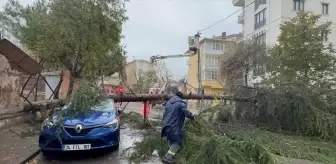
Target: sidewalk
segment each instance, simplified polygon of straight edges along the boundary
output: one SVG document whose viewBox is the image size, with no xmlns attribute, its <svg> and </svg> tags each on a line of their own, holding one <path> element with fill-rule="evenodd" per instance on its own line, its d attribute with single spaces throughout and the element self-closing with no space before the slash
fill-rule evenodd
<svg viewBox="0 0 336 164">
<path fill-rule="evenodd" d="M 0 160 L 0 164 L 19 164 L 36 152 L 39 151 L 38 142 L 38 136 L 35 131 L 30 131 L 34 128 L 30 125 L 26 124 L 22 123 L 24 124 L 17 125 L 8 129 L 7 129 L 0 131 L 0 156 L 2 157 Z"/>
</svg>

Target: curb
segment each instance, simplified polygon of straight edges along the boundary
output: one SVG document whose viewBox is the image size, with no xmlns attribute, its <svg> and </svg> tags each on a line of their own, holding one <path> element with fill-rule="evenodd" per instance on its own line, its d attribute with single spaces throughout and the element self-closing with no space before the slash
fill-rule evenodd
<svg viewBox="0 0 336 164">
<path fill-rule="evenodd" d="M 21 162 L 19 163 L 22 164 L 26 164 L 27 163 L 34 158 L 39 154 L 41 153 L 41 151 L 39 148 L 38 150 L 34 152 L 27 158 Z"/>
</svg>

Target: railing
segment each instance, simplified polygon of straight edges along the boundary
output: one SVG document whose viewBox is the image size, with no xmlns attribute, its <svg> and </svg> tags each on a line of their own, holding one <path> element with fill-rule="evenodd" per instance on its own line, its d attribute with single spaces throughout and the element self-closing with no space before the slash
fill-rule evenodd
<svg viewBox="0 0 336 164">
<path fill-rule="evenodd" d="M 244 7 L 245 1 L 246 0 L 232 0 L 233 5 L 236 6 Z"/>
<path fill-rule="evenodd" d="M 207 65 L 207 63 L 204 67 L 204 69 L 211 69 L 209 70 L 219 69 L 219 65 Z"/>
</svg>

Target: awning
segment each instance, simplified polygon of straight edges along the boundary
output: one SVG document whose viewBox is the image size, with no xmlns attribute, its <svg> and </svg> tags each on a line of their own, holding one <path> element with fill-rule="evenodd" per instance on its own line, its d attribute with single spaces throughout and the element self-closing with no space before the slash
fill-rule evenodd
<svg viewBox="0 0 336 164">
<path fill-rule="evenodd" d="M 42 69 L 42 66 L 37 62 L 29 56 L 19 48 L 15 45 L 6 39 L 2 39 L 1 41 L 0 39 L 0 53 L 6 57 L 12 68 L 13 69 L 18 70 L 16 71 L 24 72 L 30 75 L 35 75 L 41 73 Z"/>
</svg>

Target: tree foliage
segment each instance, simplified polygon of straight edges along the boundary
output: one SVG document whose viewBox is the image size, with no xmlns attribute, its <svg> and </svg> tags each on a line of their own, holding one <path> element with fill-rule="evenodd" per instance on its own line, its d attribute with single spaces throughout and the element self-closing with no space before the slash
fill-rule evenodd
<svg viewBox="0 0 336 164">
<path fill-rule="evenodd" d="M 333 45 L 323 40 L 327 33 L 330 33 L 330 23 L 320 24 L 318 22 L 319 16 L 308 12 L 299 12 L 297 16 L 291 20 L 281 25 L 281 33 L 278 39 L 278 43 L 267 52 L 260 48 L 249 55 L 242 57 L 244 53 L 235 53 L 240 51 L 245 52 L 250 52 L 248 46 L 240 48 L 226 60 L 223 60 L 221 67 L 223 74 L 226 79 L 240 77 L 247 72 L 248 68 L 252 72 L 261 60 L 266 67 L 267 74 L 263 76 L 269 87 L 263 88 L 249 88 L 245 87 L 246 92 L 239 92 L 237 89 L 235 93 L 239 96 L 247 96 L 256 98 L 257 104 L 251 103 L 236 103 L 236 116 L 243 116 L 238 119 L 245 120 L 250 123 L 254 123 L 261 127 L 266 127 L 273 130 L 282 130 L 308 136 L 315 136 L 330 140 L 336 137 L 336 107 L 334 102 L 336 93 L 333 79 L 335 76 L 336 71 L 334 67 L 335 61 Z M 266 54 L 260 56 L 257 54 Z"/>
<path fill-rule="evenodd" d="M 162 61 L 158 61 L 160 62 L 155 63 L 155 65 L 157 73 L 157 80 L 159 87 L 161 87 L 166 83 L 168 85 L 170 84 L 172 80 L 172 76 L 166 65 L 166 62 Z"/>
<path fill-rule="evenodd" d="M 256 108 L 250 108 L 249 112 L 254 113 L 254 118 L 259 126 L 265 126 L 272 130 L 284 130 L 308 136 L 313 136 L 320 137 L 324 139 L 333 140 L 336 138 L 336 109 L 334 104 L 336 90 L 323 90 L 320 88 L 310 88 L 309 90 L 307 85 L 303 83 L 293 83 L 284 85 L 271 89 L 260 89 L 257 93 L 257 104 Z"/>
<path fill-rule="evenodd" d="M 252 125 L 241 124 L 232 122 L 228 123 L 228 116 L 233 107 L 220 105 L 207 110 L 195 121 L 189 121 L 185 123 L 185 141 L 183 146 L 176 156 L 177 163 L 183 163 L 202 164 L 211 163 L 217 164 L 225 163 L 240 164 L 254 163 L 267 164 L 278 163 L 276 164 L 295 163 L 286 158 L 299 159 L 304 159 L 328 164 L 332 164 L 336 162 L 335 151 L 336 145 L 331 142 L 322 141 L 317 138 L 309 137 L 305 137 L 297 135 L 290 135 L 283 133 L 275 133 L 260 129 Z M 135 144 L 134 146 L 124 151 L 125 155 L 129 154 L 129 159 L 133 162 L 138 163 L 151 158 L 154 151 L 158 151 L 160 156 L 164 156 L 168 149 L 168 144 L 165 139 L 161 138 L 160 134 L 149 130 L 149 135 L 144 135 L 144 140 Z M 139 115 L 138 121 L 142 121 L 141 115 Z"/>
<path fill-rule="evenodd" d="M 124 2 L 121 0 L 38 0 L 33 4 L 29 6 L 23 6 L 16 0 L 9 0 L 1 13 L 0 11 L 0 23 L 3 28 L 13 34 L 20 42 L 34 53 L 41 59 L 57 68 L 68 69 L 71 74 L 71 82 L 69 90 L 72 92 L 73 78 L 88 77 L 96 77 L 103 74 L 112 74 L 120 70 L 123 66 L 124 55 L 123 50 L 120 44 L 122 24 L 126 19 Z"/>
<path fill-rule="evenodd" d="M 263 71 L 263 67 L 259 67 L 257 66 L 262 66 L 265 59 L 266 46 L 252 41 L 244 41 L 234 45 L 225 53 L 221 59 L 220 67 L 221 71 L 221 75 L 223 79 L 226 86 L 228 87 L 236 85 L 243 85 L 247 86 L 250 76 L 251 71 L 257 68 L 261 71 Z"/>
<path fill-rule="evenodd" d="M 334 103 L 336 93 L 334 77 L 336 76 L 335 63 L 336 59 L 334 55 L 335 51 L 332 44 L 322 39 L 330 32 L 330 23 L 320 24 L 318 22 L 320 16 L 307 12 L 299 12 L 297 16 L 291 20 L 281 25 L 281 33 L 278 38 L 278 42 L 270 51 L 267 62 L 267 71 L 270 73 L 265 82 L 272 87 L 257 90 L 256 94 L 257 102 L 256 108 L 252 108 L 250 116 L 261 126 L 266 126 L 271 129 L 276 130 L 284 130 L 310 136 L 317 136 L 326 139 L 334 139 L 336 136 L 336 109 Z"/>
<path fill-rule="evenodd" d="M 81 114 L 90 114 L 93 108 L 102 103 L 102 101 L 106 100 L 105 94 L 104 94 L 103 90 L 95 85 L 94 86 L 94 81 L 91 81 L 87 80 L 85 81 L 81 81 L 78 89 L 70 96 L 65 100 L 65 106 L 63 106 L 61 110 L 57 110 L 57 115 L 55 115 L 48 121 L 52 121 L 54 125 L 55 123 L 56 129 L 57 134 L 56 132 L 57 137 L 62 144 L 62 140 L 61 136 L 62 130 L 65 120 L 70 119 L 77 116 Z"/>
<path fill-rule="evenodd" d="M 148 93 L 149 88 L 154 87 L 153 85 L 158 82 L 157 72 L 154 70 L 142 71 L 144 70 L 140 69 L 137 74 L 136 79 L 137 80 L 135 86 L 136 90 L 140 93 L 144 92 L 147 93 Z"/>
<path fill-rule="evenodd" d="M 267 69 L 270 74 L 269 82 L 275 85 L 279 85 L 296 81 L 301 81 L 309 85 L 317 85 L 317 86 L 332 82 L 333 77 L 335 77 L 335 65 L 336 59 L 334 55 L 335 51 L 333 44 L 325 41 L 330 31 L 331 22 L 324 23 L 322 24 L 318 23 L 320 16 L 309 12 L 302 12 L 304 11 L 298 13 L 298 15 L 290 21 L 283 23 L 280 27 L 281 33 L 278 39 L 278 43 L 270 50 L 270 58 Z"/>
<path fill-rule="evenodd" d="M 198 117 L 199 119 L 195 121 L 188 121 L 185 125 L 184 144 L 181 150 L 176 155 L 177 163 L 190 164 L 204 164 L 208 163 L 215 164 L 221 164 L 225 163 L 236 164 L 258 163 L 263 164 L 276 164 L 276 160 L 273 155 L 268 150 L 260 144 L 252 141 L 236 140 L 226 136 L 218 130 L 214 122 Z M 139 163 L 152 157 L 152 151 L 158 151 L 160 156 L 164 156 L 169 148 L 166 140 L 161 138 L 160 133 L 150 132 L 152 134 L 145 136 L 143 141 L 137 143 L 132 147 L 128 149 L 124 152 L 125 154 L 130 153 L 130 161 L 137 163 Z M 218 111 L 221 108 L 217 108 Z"/>
</svg>

